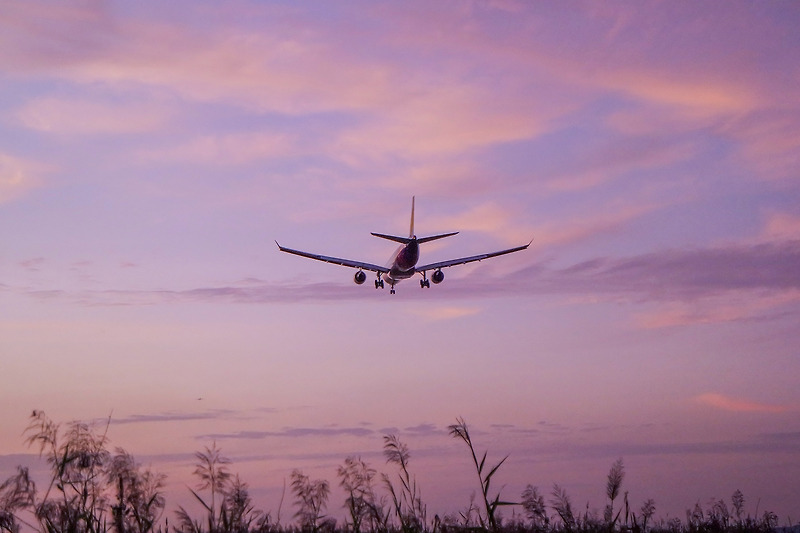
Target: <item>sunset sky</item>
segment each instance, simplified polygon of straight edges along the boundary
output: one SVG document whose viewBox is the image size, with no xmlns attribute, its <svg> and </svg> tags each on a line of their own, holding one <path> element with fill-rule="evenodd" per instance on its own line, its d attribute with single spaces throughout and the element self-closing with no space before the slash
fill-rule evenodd
<svg viewBox="0 0 800 533">
<path fill-rule="evenodd" d="M 0 482 L 36 456 L 21 436 L 34 408 L 61 422 L 112 419 L 108 437 L 143 463 L 169 475 L 167 514 L 187 500 L 194 452 L 215 442 L 250 487 L 257 507 L 277 513 L 283 484 L 294 467 L 337 486 L 336 469 L 348 455 L 359 455 L 381 472 L 393 472 L 381 455 L 383 434 L 396 433 L 406 444 L 430 517 L 464 510 L 478 485 L 466 447 L 446 430 L 462 415 L 491 462 L 511 454 L 492 482 L 513 500 L 529 482 L 549 496 L 555 482 L 568 492 L 576 508 L 603 511 L 607 470 L 622 456 L 632 509 L 653 497 L 657 516 L 685 518 L 685 509 L 743 491 L 748 512 L 775 511 L 783 522 L 800 518 L 800 5 L 794 2 L 292 2 L 288 1 L 52 2 L 1 0 L 0 16 Z M 527 251 L 446 270 L 445 282 L 423 291 L 415 278 L 398 284 L 396 295 L 352 282 L 354 270 L 280 253 L 275 244 L 384 265 L 396 246 L 369 233 L 407 233 L 413 195 L 418 236 L 460 230 L 460 234 L 422 245 L 421 264 L 532 243 Z M 343 497 L 334 491 L 328 510 L 341 517 Z M 291 495 L 287 494 L 280 517 L 291 522 Z"/>
</svg>

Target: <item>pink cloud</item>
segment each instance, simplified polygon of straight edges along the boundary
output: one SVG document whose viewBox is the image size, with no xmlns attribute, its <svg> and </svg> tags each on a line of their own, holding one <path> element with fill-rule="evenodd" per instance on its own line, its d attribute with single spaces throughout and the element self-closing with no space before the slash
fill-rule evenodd
<svg viewBox="0 0 800 533">
<path fill-rule="evenodd" d="M 28 101 L 16 114 L 21 124 L 30 129 L 51 133 L 72 135 L 101 134 L 111 134 L 154 131 L 162 127 L 168 120 L 169 112 L 151 104 L 121 103 L 106 103 L 93 100 L 50 97 Z"/>
<path fill-rule="evenodd" d="M 599 84 L 607 88 L 622 92 L 656 105 L 666 105 L 689 117 L 702 118 L 739 113 L 753 109 L 758 99 L 745 88 L 728 82 L 703 79 L 698 76 L 693 79 L 676 77 L 674 73 L 664 74 L 643 69 L 636 71 L 626 71 L 614 68 L 597 77 Z"/>
<path fill-rule="evenodd" d="M 754 291 L 736 291 L 732 294 L 722 296 L 702 298 L 691 303 L 683 302 L 672 302 L 667 304 L 655 311 L 640 313 L 636 315 L 634 319 L 637 325 L 646 329 L 652 329 L 707 324 L 712 324 L 752 319 L 760 316 L 785 306 L 800 303 L 800 291 L 792 290 L 771 294 L 765 294 L 759 290 Z"/>
<path fill-rule="evenodd" d="M 642 172 L 653 169 L 664 168 L 689 159 L 697 153 L 697 148 L 690 142 L 675 143 L 664 137 L 642 135 L 635 138 L 627 137 L 613 143 L 606 144 L 594 150 L 586 150 L 585 155 L 576 161 L 571 161 L 564 164 L 563 169 L 556 172 L 544 182 L 544 187 L 550 191 L 561 192 L 578 192 L 595 188 L 602 184 L 613 181 L 631 172 Z"/>
<path fill-rule="evenodd" d="M 418 73 L 419 66 L 404 63 L 407 57 L 391 61 L 372 56 L 354 39 L 327 39 L 330 28 L 307 19 L 309 30 L 302 41 L 282 27 L 255 33 L 224 27 L 199 33 L 187 27 L 132 19 L 109 20 L 107 13 L 77 10 L 41 21 L 38 15 L 19 7 L 16 14 L 20 25 L 31 24 L 31 19 L 50 31 L 49 39 L 58 41 L 63 68 L 48 71 L 48 75 L 83 83 L 132 84 L 164 88 L 196 101 L 225 101 L 263 111 L 275 111 L 292 114 L 337 110 L 371 110 L 377 113 L 329 144 L 329 152 L 341 158 L 366 159 L 398 154 L 414 157 L 453 153 L 497 143 L 530 138 L 542 132 L 548 121 L 564 112 L 550 101 L 530 98 L 529 88 L 513 80 L 476 78 L 458 66 L 438 72 L 435 84 Z M 116 112 L 89 102 L 57 102 L 50 100 L 31 105 L 20 113 L 25 124 L 42 130 L 59 129 L 65 124 L 93 131 L 108 129 L 113 126 L 142 129 L 160 117 L 134 109 Z M 27 58 L 29 67 L 42 59 L 23 35 L 17 35 L 8 45 L 19 56 Z M 106 46 L 90 46 L 85 42 L 59 42 L 59 36 L 82 31 L 88 41 L 103 39 Z M 393 38 L 382 36 L 391 47 L 394 38 L 404 42 L 411 35 L 400 30 Z M 414 39 L 424 42 L 415 23 Z M 442 46 L 453 46 L 453 38 L 447 37 Z M 431 26 L 427 30 L 436 36 L 442 33 Z M 492 60 L 485 53 L 478 61 Z"/>
<path fill-rule="evenodd" d="M 45 169 L 44 165 L 16 157 L 6 153 L 0 152 L 0 204 L 14 200 L 24 195 L 29 191 L 41 185 L 39 176 Z"/>
<path fill-rule="evenodd" d="M 791 408 L 781 405 L 764 404 L 751 401 L 744 399 L 735 398 L 717 393 L 705 393 L 695 397 L 694 400 L 699 404 L 723 410 L 742 413 L 784 413 L 792 410 Z"/>
<path fill-rule="evenodd" d="M 188 98 L 201 101 L 226 100 L 263 110 L 276 110 L 288 113 L 362 107 L 376 104 L 393 86 L 386 78 L 386 68 L 361 61 L 328 43 L 323 32 L 308 31 L 303 40 L 298 39 L 293 26 L 284 23 L 285 18 L 270 18 L 280 22 L 268 30 L 260 28 L 258 32 L 229 27 L 223 19 L 214 29 L 196 30 L 189 25 L 135 18 L 121 18 L 99 5 L 57 7 L 45 11 L 21 2 L 7 6 L 6 25 L 19 30 L 4 33 L 0 55 L 0 63 L 6 70 L 32 75 L 45 72 L 49 76 L 81 83 L 131 84 L 166 88 Z"/>
<path fill-rule="evenodd" d="M 762 239 L 767 241 L 776 240 L 800 240 L 800 216 L 796 216 L 786 213 L 778 213 L 776 212 L 769 215 L 762 233 Z"/>
<path fill-rule="evenodd" d="M 24 260 L 19 263 L 23 268 L 29 271 L 39 271 L 41 266 L 46 262 L 45 258 L 41 257 L 37 257 Z"/>
<path fill-rule="evenodd" d="M 413 98 L 406 97 L 380 113 L 379 117 L 342 135 L 335 144 L 335 153 L 341 153 L 343 158 L 370 159 L 397 156 L 415 159 L 424 157 L 448 155 L 499 143 L 533 138 L 545 131 L 554 112 L 537 111 L 525 94 L 497 101 L 490 89 L 466 81 L 444 80 L 438 87 L 418 87 Z M 415 89 L 412 84 L 407 89 Z"/>
<path fill-rule="evenodd" d="M 476 307 L 469 307 L 445 306 L 444 307 L 426 308 L 421 308 L 413 312 L 427 319 L 439 321 L 442 320 L 451 320 L 474 315 L 480 313 L 481 309 Z"/>
<path fill-rule="evenodd" d="M 497 236 L 507 242 L 526 242 L 534 236 L 531 228 L 520 225 L 521 215 L 509 209 L 492 202 L 477 205 L 459 214 L 425 217 L 425 225 L 434 228 L 441 228 L 442 232 L 448 228 L 462 232 L 478 232 Z"/>
<path fill-rule="evenodd" d="M 204 135 L 193 138 L 184 143 L 177 146 L 160 148 L 145 152 L 144 156 L 155 159 L 178 160 L 207 164 L 223 165 L 242 164 L 278 156 L 286 156 L 298 153 L 297 141 L 290 136 L 282 133 L 257 132 L 220 135 Z"/>
<path fill-rule="evenodd" d="M 734 121 L 728 123 L 720 130 L 723 134 L 731 137 L 741 143 L 741 159 L 757 171 L 757 177 L 763 180 L 795 180 L 797 175 L 796 171 L 800 164 L 800 112 L 781 109 L 773 112 L 763 112 L 753 113 Z"/>
<path fill-rule="evenodd" d="M 557 246 L 576 243 L 603 234 L 619 230 L 629 223 L 641 216 L 656 209 L 657 205 L 641 203 L 643 204 L 622 207 L 604 212 L 573 217 L 566 221 L 562 220 L 554 222 L 535 225 L 532 233 L 538 246 L 542 247 L 549 246 Z"/>
</svg>

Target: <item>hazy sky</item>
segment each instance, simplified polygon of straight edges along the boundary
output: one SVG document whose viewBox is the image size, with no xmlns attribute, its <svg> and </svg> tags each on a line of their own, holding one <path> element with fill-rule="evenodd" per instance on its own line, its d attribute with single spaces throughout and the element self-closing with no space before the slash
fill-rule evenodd
<svg viewBox="0 0 800 533">
<path fill-rule="evenodd" d="M 463 415 L 491 461 L 511 455 L 495 479 L 511 500 L 530 482 L 548 494 L 556 481 L 580 508 L 603 509 L 606 474 L 616 458 L 623 457 L 631 507 L 653 497 L 657 516 L 684 516 L 684 509 L 743 490 L 748 512 L 771 510 L 797 520 L 800 501 L 800 9 L 795 2 L 195 2 L 1 2 L 0 7 L 0 479 L 30 457 L 21 435 L 34 408 L 59 421 L 112 418 L 110 440 L 169 476 L 170 504 L 187 497 L 193 452 L 215 441 L 253 491 L 256 506 L 276 513 L 283 483 L 293 467 L 336 484 L 335 470 L 347 455 L 358 454 L 385 473 L 381 435 L 392 431 L 411 447 L 411 464 L 432 517 L 465 509 L 477 484 L 466 447 L 447 435 L 447 426 Z M 446 282 L 423 291 L 415 279 L 400 283 L 396 295 L 352 283 L 353 270 L 280 253 L 274 244 L 383 264 L 396 246 L 368 233 L 407 233 L 412 195 L 416 195 L 416 234 L 460 231 L 460 235 L 421 246 L 423 264 L 533 242 L 528 251 L 446 270 Z M 329 508 L 337 515 L 344 500 L 334 493 Z M 288 494 L 281 518 L 292 515 Z"/>
</svg>

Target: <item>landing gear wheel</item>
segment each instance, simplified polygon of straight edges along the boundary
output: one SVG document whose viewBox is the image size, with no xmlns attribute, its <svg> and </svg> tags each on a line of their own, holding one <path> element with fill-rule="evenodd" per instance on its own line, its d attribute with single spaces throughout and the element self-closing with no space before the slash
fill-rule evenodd
<svg viewBox="0 0 800 533">
<path fill-rule="evenodd" d="M 376 289 L 380 288 L 382 289 L 384 288 L 384 284 L 383 280 L 376 280 L 375 283 L 375 287 Z"/>
<path fill-rule="evenodd" d="M 420 280 L 420 284 L 421 288 L 430 288 L 430 281 L 426 279 L 422 279 L 424 280 Z"/>
</svg>

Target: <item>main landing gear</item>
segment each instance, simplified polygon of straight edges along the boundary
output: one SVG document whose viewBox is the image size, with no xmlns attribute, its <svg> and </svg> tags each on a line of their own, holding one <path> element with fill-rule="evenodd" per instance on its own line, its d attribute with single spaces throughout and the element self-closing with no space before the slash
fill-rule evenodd
<svg viewBox="0 0 800 533">
<path fill-rule="evenodd" d="M 427 279 L 426 272 L 422 272 L 423 279 L 421 280 L 420 281 L 420 287 L 423 288 L 430 288 L 430 280 Z"/>
</svg>

